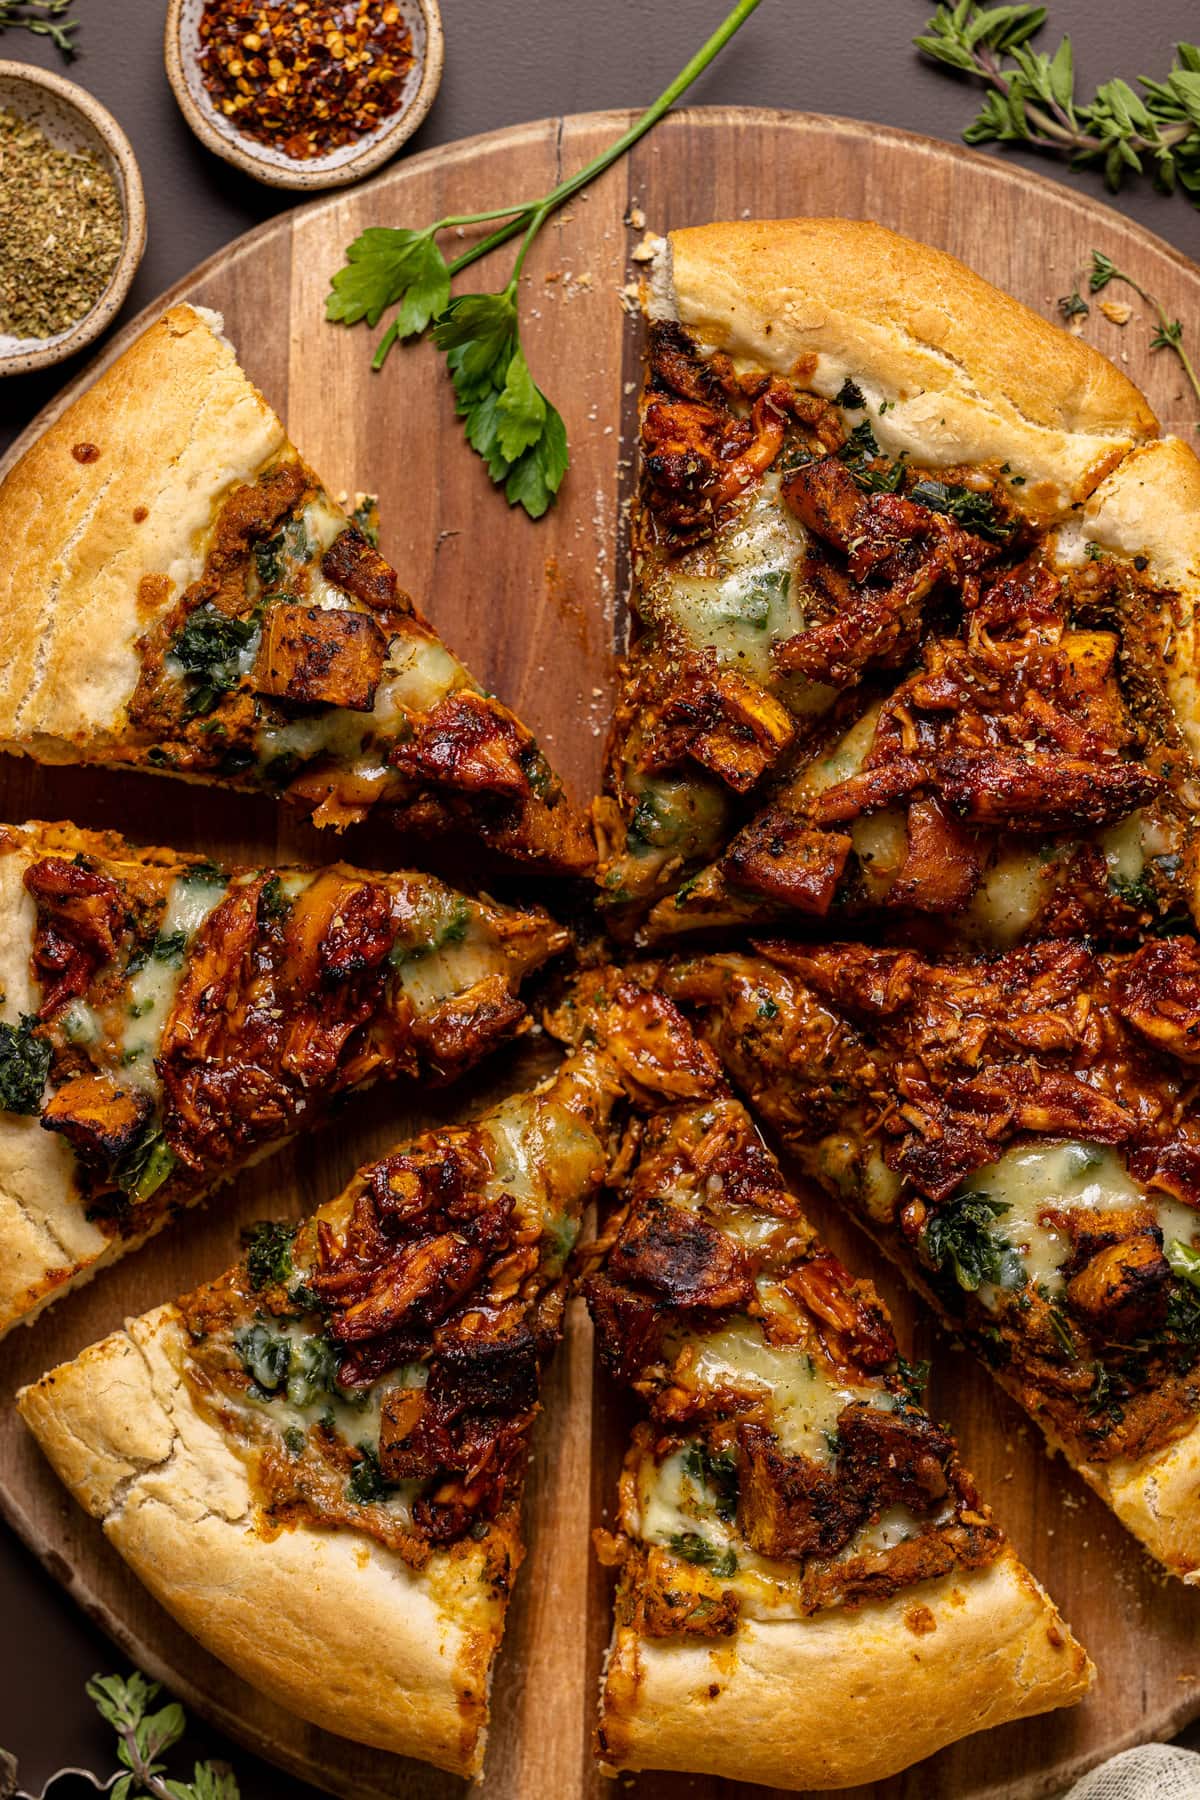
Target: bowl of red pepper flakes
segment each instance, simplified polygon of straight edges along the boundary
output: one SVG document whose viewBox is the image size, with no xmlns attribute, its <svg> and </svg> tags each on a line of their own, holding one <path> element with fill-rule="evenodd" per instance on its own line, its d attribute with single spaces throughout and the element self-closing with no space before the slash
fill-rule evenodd
<svg viewBox="0 0 1200 1800">
<path fill-rule="evenodd" d="M 167 74 L 184 116 L 202 143 L 233 165 L 267 184 L 312 190 L 350 184 L 385 163 L 417 128 L 429 110 L 441 78 L 444 44 L 438 0 L 169 0 L 165 36 Z"/>
</svg>

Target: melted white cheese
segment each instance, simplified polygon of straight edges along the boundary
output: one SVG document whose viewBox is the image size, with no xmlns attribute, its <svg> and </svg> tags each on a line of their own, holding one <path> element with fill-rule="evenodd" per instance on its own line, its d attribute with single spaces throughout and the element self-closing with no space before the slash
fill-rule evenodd
<svg viewBox="0 0 1200 1800">
<path fill-rule="evenodd" d="M 846 1385 L 836 1382 L 822 1360 L 801 1349 L 767 1344 L 757 1323 L 741 1318 L 709 1336 L 694 1339 L 697 1355 L 683 1380 L 688 1386 L 710 1391 L 724 1387 L 749 1392 L 764 1390 L 771 1396 L 771 1423 L 785 1452 L 803 1454 L 819 1462 L 831 1462 L 837 1415 L 851 1401 L 860 1400 L 891 1407 L 893 1397 L 885 1390 L 869 1385 Z"/>
<path fill-rule="evenodd" d="M 181 957 L 171 960 L 152 953 L 143 967 L 135 972 L 128 985 L 127 1021 L 121 1043 L 122 1059 L 131 1080 L 140 1085 L 156 1085 L 154 1062 L 182 975 Z M 182 932 L 188 945 L 209 915 L 226 895 L 224 881 L 191 880 L 176 880 L 171 887 L 158 934 L 163 938 Z"/>
<path fill-rule="evenodd" d="M 1177 1239 L 1191 1246 L 1200 1230 L 1200 1216 L 1192 1209 L 1163 1195 L 1149 1194 L 1134 1181 L 1113 1149 L 1074 1142 L 1059 1142 L 1009 1150 L 994 1163 L 976 1171 L 965 1184 L 969 1191 L 983 1193 L 1007 1207 L 989 1227 L 995 1236 L 1010 1243 L 1021 1256 L 1028 1279 L 1054 1293 L 1063 1289 L 1061 1266 L 1071 1252 L 1071 1239 L 1041 1217 L 1049 1208 L 1082 1209 L 1100 1214 L 1149 1204 L 1167 1242 Z M 985 1304 L 994 1305 L 999 1291 L 987 1285 L 978 1291 Z"/>
</svg>

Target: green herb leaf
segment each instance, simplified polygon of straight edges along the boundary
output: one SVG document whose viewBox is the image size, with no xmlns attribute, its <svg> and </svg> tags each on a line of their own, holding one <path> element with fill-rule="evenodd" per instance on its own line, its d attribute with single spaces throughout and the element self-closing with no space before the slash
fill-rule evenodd
<svg viewBox="0 0 1200 1800">
<path fill-rule="evenodd" d="M 278 1392 L 286 1381 L 290 1367 L 292 1348 L 290 1340 L 285 1336 L 276 1336 L 260 1321 L 234 1332 L 234 1346 L 246 1372 L 262 1392 L 269 1395 Z"/>
<path fill-rule="evenodd" d="M 677 101 L 757 7 L 761 0 L 740 0 L 676 78 L 630 128 L 588 164 L 540 198 L 482 212 L 447 216 L 420 230 L 372 226 L 348 247 L 346 264 L 333 275 L 325 317 L 348 324 L 364 320 L 374 327 L 390 305 L 399 308 L 378 347 L 373 366 L 380 369 L 397 340 L 430 329 L 446 358 L 467 440 L 483 459 L 492 482 L 503 487 L 509 505 L 521 505 L 533 519 L 542 516 L 558 492 L 569 462 L 564 422 L 532 380 L 520 349 L 515 295 L 527 251 L 549 216 L 625 154 Z M 519 233 L 525 234 L 509 284 L 497 293 L 450 297 L 453 276 Z M 487 223 L 496 225 L 447 265 L 435 241 L 441 231 Z"/>
<path fill-rule="evenodd" d="M 347 1486 L 347 1496 L 354 1504 L 372 1504 L 386 1497 L 389 1487 L 382 1474 L 377 1454 L 369 1445 L 359 1445 L 360 1458 L 351 1472 Z"/>
<path fill-rule="evenodd" d="M 731 1548 L 721 1551 L 706 1538 L 696 1532 L 684 1532 L 672 1535 L 668 1540 L 668 1546 L 672 1552 L 684 1560 L 710 1569 L 715 1576 L 728 1578 L 737 1572 L 738 1565 L 736 1554 Z"/>
<path fill-rule="evenodd" d="M 986 1282 L 1013 1289 L 1025 1285 L 1026 1276 L 1022 1259 L 1004 1235 L 994 1229 L 995 1221 L 1010 1209 L 1008 1204 L 980 1192 L 968 1192 L 951 1199 L 931 1212 L 921 1234 L 921 1247 L 928 1261 L 936 1269 L 950 1272 L 961 1289 L 973 1292 Z"/>
<path fill-rule="evenodd" d="M 1015 534 L 1016 524 L 998 515 L 994 502 L 989 496 L 969 488 L 932 479 L 924 479 L 915 483 L 907 497 L 937 512 L 953 517 L 966 530 L 993 542 L 1006 544 Z"/>
<path fill-rule="evenodd" d="M 387 308 L 400 302 L 401 313 L 396 335 L 405 337 L 422 330 L 446 309 L 450 294 L 450 273 L 431 229 L 416 231 L 401 228 L 373 227 L 364 231 L 346 250 L 347 264 L 332 277 L 331 291 L 326 300 L 326 319 L 353 325 L 363 318 L 373 328 Z"/>
<path fill-rule="evenodd" d="M 1166 1259 L 1173 1273 L 1196 1288 L 1200 1290 L 1200 1252 L 1178 1240 L 1173 1240 L 1165 1246 Z"/>
<path fill-rule="evenodd" d="M 241 619 L 228 616 L 204 604 L 193 612 L 171 642 L 169 652 L 190 678 L 186 713 L 192 717 L 210 712 L 225 692 L 235 686 L 239 678 L 238 661 L 240 655 L 258 635 L 261 626 L 258 618 Z"/>
<path fill-rule="evenodd" d="M 33 1116 L 40 1111 L 44 1090 L 52 1059 L 52 1047 L 48 1039 L 33 1035 L 38 1022 L 35 1016 L 21 1014 L 17 1027 L 0 1021 L 0 1110 Z"/>
<path fill-rule="evenodd" d="M 247 1246 L 246 1261 L 251 1288 L 256 1291 L 268 1286 L 288 1282 L 295 1273 L 291 1253 L 296 1227 L 271 1221 L 260 1221 L 249 1226 L 243 1233 L 243 1240 Z"/>
</svg>

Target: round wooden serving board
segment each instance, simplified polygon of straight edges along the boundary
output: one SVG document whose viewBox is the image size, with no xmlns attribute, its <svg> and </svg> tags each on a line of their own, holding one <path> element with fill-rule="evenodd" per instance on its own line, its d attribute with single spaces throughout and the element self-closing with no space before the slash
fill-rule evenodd
<svg viewBox="0 0 1200 1800">
<path fill-rule="evenodd" d="M 371 375 L 369 334 L 323 324 L 323 298 L 346 245 L 368 224 L 414 224 L 542 193 L 624 129 L 625 114 L 551 119 L 422 155 L 355 191 L 289 213 L 219 254 L 168 295 L 220 309 L 242 360 L 331 488 L 379 493 L 385 549 L 452 645 L 534 726 L 579 798 L 594 792 L 624 622 L 624 498 L 629 489 L 641 332 L 619 302 L 641 230 L 626 223 L 636 207 L 655 230 L 713 219 L 805 213 L 870 217 L 951 251 L 1045 316 L 1083 280 L 1093 245 L 1104 250 L 1189 324 L 1200 318 L 1200 269 L 1102 205 L 986 158 L 887 129 L 828 118 L 727 109 L 678 113 L 551 223 L 536 246 L 523 287 L 523 333 L 531 366 L 566 418 L 573 462 L 557 506 L 540 525 L 509 511 L 462 440 L 439 361 L 427 346 L 395 352 L 382 375 Z M 1080 1771 L 1125 1745 L 1170 1735 L 1200 1711 L 1200 1595 L 1162 1576 L 967 1356 L 918 1318 L 892 1270 L 817 1198 L 812 1210 L 837 1251 L 880 1283 L 907 1347 L 936 1357 L 933 1411 L 951 1421 L 996 1513 L 1096 1659 L 1100 1679 L 1083 1707 L 970 1739 L 870 1793 L 873 1800 L 1021 1800 L 1058 1792 Z M 628 1410 L 592 1372 L 588 1323 L 578 1304 L 548 1383 L 527 1507 L 528 1549 L 496 1678 L 486 1791 L 492 1800 L 600 1796 L 610 1790 L 593 1771 L 589 1744 L 611 1596 L 590 1552 L 590 1530 L 610 1517 Z M 237 1739 L 346 1800 L 447 1800 L 463 1788 L 449 1778 L 319 1732 L 276 1709 L 206 1655 L 152 1601 L 57 1483 L 7 1403 L 0 1412 L 0 1507 L 49 1568 L 133 1659 Z M 277 1155 L 210 1206 L 0 1347 L 3 1396 L 137 1312 L 217 1273 L 231 1260 L 246 1220 L 306 1209 L 336 1191 L 359 1162 L 411 1129 L 521 1079 L 539 1052 L 535 1042 L 451 1097 L 375 1093 L 310 1144 Z M 219 854 L 329 856 L 333 845 L 262 804 L 133 775 L 44 769 L 14 762 L 0 766 L 0 819 L 64 817 Z M 1151 353 L 1144 307 L 1122 330 L 1093 310 L 1084 333 L 1144 387 L 1165 425 L 1194 440 L 1195 408 L 1173 356 Z M 749 1800 L 763 1789 L 655 1774 L 632 1784 L 643 1800 Z M 386 838 L 357 834 L 344 847 L 358 861 L 394 856 Z M 105 350 L 103 367 L 159 309 L 154 308 Z M 476 270 L 478 288 L 495 286 L 501 264 Z"/>
</svg>

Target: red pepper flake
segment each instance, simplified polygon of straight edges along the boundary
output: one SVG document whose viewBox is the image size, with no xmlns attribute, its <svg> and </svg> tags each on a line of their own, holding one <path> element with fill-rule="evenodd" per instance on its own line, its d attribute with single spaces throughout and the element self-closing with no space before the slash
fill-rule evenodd
<svg viewBox="0 0 1200 1800">
<path fill-rule="evenodd" d="M 199 25 L 201 78 L 216 107 L 237 129 L 299 161 L 319 156 L 368 134 L 399 110 L 414 59 L 411 34 L 395 0 L 266 0 L 206 0 Z"/>
</svg>

